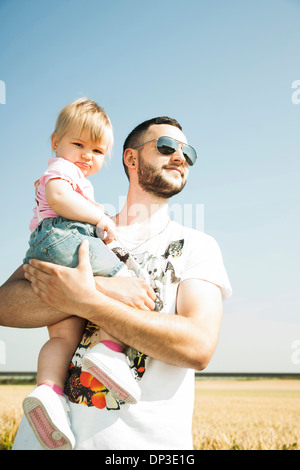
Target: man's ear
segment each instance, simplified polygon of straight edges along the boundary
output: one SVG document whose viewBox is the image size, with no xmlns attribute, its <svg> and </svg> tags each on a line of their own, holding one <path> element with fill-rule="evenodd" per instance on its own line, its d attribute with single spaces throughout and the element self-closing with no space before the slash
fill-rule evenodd
<svg viewBox="0 0 300 470">
<path fill-rule="evenodd" d="M 137 165 L 136 152 L 132 149 L 129 148 L 124 151 L 123 160 L 124 158 L 124 164 L 129 168 L 127 169 L 135 168 Z"/>
</svg>

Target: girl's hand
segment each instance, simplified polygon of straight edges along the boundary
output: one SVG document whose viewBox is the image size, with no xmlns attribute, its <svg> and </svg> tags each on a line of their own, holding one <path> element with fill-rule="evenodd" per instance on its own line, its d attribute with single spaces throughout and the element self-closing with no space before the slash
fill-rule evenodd
<svg viewBox="0 0 300 470">
<path fill-rule="evenodd" d="M 117 240 L 117 235 L 116 226 L 114 222 L 112 221 L 110 217 L 105 214 L 104 214 L 96 226 L 96 232 L 98 237 L 102 239 L 105 244 L 107 244 L 113 241 L 113 240 Z"/>
</svg>

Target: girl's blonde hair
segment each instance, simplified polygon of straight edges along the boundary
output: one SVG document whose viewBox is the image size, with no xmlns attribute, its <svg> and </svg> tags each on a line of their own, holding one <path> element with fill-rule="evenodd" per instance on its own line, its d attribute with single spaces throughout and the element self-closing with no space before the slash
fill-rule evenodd
<svg viewBox="0 0 300 470">
<path fill-rule="evenodd" d="M 83 97 L 72 102 L 62 109 L 58 116 L 54 132 L 59 140 L 68 132 L 72 132 L 75 136 L 79 137 L 84 130 L 89 131 L 90 139 L 95 142 L 103 140 L 107 142 L 107 152 L 110 153 L 113 145 L 113 129 L 109 118 L 103 108 L 101 107 L 95 102 L 85 97 Z"/>
</svg>

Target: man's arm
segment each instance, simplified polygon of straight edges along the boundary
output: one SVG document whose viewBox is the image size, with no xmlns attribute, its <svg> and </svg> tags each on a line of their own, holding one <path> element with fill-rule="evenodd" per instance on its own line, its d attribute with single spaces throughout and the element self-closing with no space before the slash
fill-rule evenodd
<svg viewBox="0 0 300 470">
<path fill-rule="evenodd" d="M 68 317 L 69 315 L 50 306 L 33 293 L 30 283 L 24 277 L 23 267 L 21 265 L 0 288 L 0 325 L 4 326 L 20 328 L 36 328 L 50 325 L 60 321 Z"/>
<path fill-rule="evenodd" d="M 96 324 L 101 325 L 103 329 L 126 344 L 156 359 L 179 366 L 201 370 L 206 367 L 215 349 L 218 339 L 222 313 L 222 304 L 221 293 L 218 287 L 207 282 L 194 279 L 183 281 L 179 286 L 177 300 L 177 315 L 167 315 L 163 313 L 137 309 L 110 298 L 96 290 L 88 256 L 88 247 L 83 242 L 79 251 L 79 264 L 77 268 L 67 268 L 31 259 L 30 266 L 26 267 L 26 278 L 32 282 L 34 292 L 54 308 L 62 308 L 65 312 L 84 317 Z"/>
<path fill-rule="evenodd" d="M 23 266 L 20 266 L 13 274 L 0 288 L 0 325 L 3 326 L 21 328 L 35 328 L 49 326 L 62 320 L 70 316 L 58 308 L 52 307 L 35 294 L 32 290 L 31 284 L 24 277 L 24 273 Z M 151 288 L 141 279 L 136 278 L 114 277 L 109 278 L 98 276 L 94 278 L 97 289 L 105 294 L 118 300 L 127 303 L 133 307 L 149 310 L 153 310 L 154 306 L 155 294 Z"/>
<path fill-rule="evenodd" d="M 94 323 L 102 326 L 106 331 L 126 344 L 142 352 L 151 357 L 177 366 L 190 368 L 202 371 L 209 363 L 217 345 L 222 317 L 222 302 L 220 288 L 210 283 L 195 279 L 190 279 L 182 282 L 179 286 L 177 298 L 177 315 L 168 315 L 164 313 L 134 309 L 129 306 L 99 295 L 91 296 L 86 303 L 87 309 L 86 314 L 88 319 Z"/>
</svg>

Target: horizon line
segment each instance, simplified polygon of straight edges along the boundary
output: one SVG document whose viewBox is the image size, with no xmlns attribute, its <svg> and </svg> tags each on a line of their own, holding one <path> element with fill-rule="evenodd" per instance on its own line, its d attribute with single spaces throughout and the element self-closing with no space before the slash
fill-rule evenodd
<svg viewBox="0 0 300 470">
<path fill-rule="evenodd" d="M 195 374 L 198 377 L 258 377 L 291 377 L 296 378 L 296 377 L 300 379 L 300 373 L 286 372 L 206 372 L 196 371 Z M 10 376 L 25 376 L 32 377 L 36 376 L 36 371 L 0 371 L 0 377 Z"/>
</svg>

